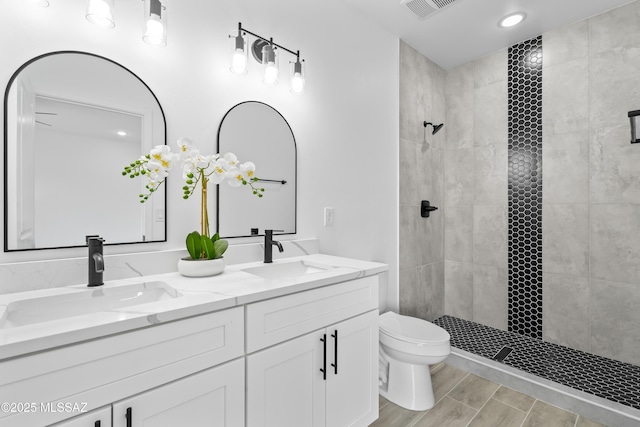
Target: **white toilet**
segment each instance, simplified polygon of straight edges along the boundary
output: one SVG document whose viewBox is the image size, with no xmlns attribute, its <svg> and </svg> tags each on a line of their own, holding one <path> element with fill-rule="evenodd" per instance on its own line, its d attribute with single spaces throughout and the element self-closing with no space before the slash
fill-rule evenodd
<svg viewBox="0 0 640 427">
<path fill-rule="evenodd" d="M 450 353 L 450 334 L 442 328 L 425 320 L 397 314 L 393 312 L 386 312 L 379 316 L 380 368 L 380 394 L 388 400 L 407 409 L 421 411 L 432 408 L 434 404 L 434 397 L 429 366 L 443 361 Z"/>
</svg>

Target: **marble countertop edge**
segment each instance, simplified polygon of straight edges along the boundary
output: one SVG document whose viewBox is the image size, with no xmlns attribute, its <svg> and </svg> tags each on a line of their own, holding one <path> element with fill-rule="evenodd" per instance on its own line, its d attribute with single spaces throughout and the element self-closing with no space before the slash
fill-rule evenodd
<svg viewBox="0 0 640 427">
<path fill-rule="evenodd" d="M 264 266 L 262 262 L 229 265 L 221 275 L 201 278 L 185 277 L 176 272 L 110 281 L 100 288 L 88 288 L 84 285 L 79 285 L 0 295 L 0 322 L 4 317 L 11 303 L 37 298 L 70 294 L 81 299 L 90 292 L 108 292 L 122 286 L 138 284 L 143 287 L 148 284 L 166 284 L 180 293 L 180 297 L 91 313 L 55 320 L 12 327 L 0 328 L 0 361 L 42 351 L 173 321 L 330 285 L 362 277 L 375 275 L 388 270 L 388 266 L 384 264 L 320 254 L 278 259 L 274 264 L 296 261 L 329 265 L 334 268 L 307 275 L 274 279 L 262 278 L 243 270 Z"/>
</svg>

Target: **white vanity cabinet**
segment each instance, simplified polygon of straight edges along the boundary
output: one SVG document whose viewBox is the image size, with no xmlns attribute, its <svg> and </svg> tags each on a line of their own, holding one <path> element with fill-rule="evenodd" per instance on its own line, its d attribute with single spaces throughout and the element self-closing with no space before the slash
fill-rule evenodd
<svg viewBox="0 0 640 427">
<path fill-rule="evenodd" d="M 378 277 L 373 276 L 260 302 L 246 306 L 247 342 L 247 394 L 247 426 L 291 427 L 316 426 L 328 427 L 369 426 L 378 416 L 377 374 L 378 356 Z"/>
<path fill-rule="evenodd" d="M 111 406 L 107 406 L 82 415 L 79 415 L 69 420 L 63 421 L 52 426 L 53 427 L 109 427 L 112 425 L 111 410 Z"/>
<path fill-rule="evenodd" d="M 7 360 L 0 363 L 0 397 L 2 401 L 48 403 L 55 407 L 59 404 L 76 404 L 86 411 L 100 410 L 113 404 L 113 426 L 126 426 L 126 419 L 121 416 L 121 409 L 132 408 L 134 423 L 129 426 L 172 425 L 211 425 L 208 421 L 200 424 L 187 422 L 174 423 L 164 421 L 191 411 L 193 417 L 200 417 L 226 405 L 223 412 L 232 413 L 221 426 L 242 426 L 244 417 L 244 311 L 242 306 L 158 325 Z M 0 427 L 29 427 L 50 425 L 64 420 L 71 426 L 95 426 L 90 420 L 85 424 L 84 414 L 74 411 L 40 410 L 29 412 L 0 414 Z M 111 423 L 104 424 L 100 427 L 109 427 Z"/>
<path fill-rule="evenodd" d="M 56 424 L 51 427 L 134 427 L 199 426 L 240 427 L 244 425 L 244 359 L 240 358 L 222 365 L 123 400 L 112 405 Z"/>
<path fill-rule="evenodd" d="M 185 378 L 113 404 L 113 427 L 131 427 L 200 426 L 239 427 L 244 425 L 244 359 L 240 358 L 228 363 Z"/>
</svg>

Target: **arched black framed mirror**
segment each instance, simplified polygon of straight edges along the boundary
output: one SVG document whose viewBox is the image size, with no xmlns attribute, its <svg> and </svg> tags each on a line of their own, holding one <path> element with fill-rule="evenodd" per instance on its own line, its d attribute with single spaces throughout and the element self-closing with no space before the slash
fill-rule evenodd
<svg viewBox="0 0 640 427">
<path fill-rule="evenodd" d="M 274 108 L 264 103 L 255 101 L 246 101 L 236 105 L 227 112 L 221 121 L 218 132 L 217 151 L 222 154 L 232 152 L 242 161 L 250 161 L 256 164 L 256 176 L 261 179 L 260 186 L 265 189 L 264 198 L 249 197 L 225 185 L 219 185 L 217 189 L 217 231 L 224 237 L 247 237 L 253 235 L 263 235 L 265 229 L 282 230 L 279 234 L 296 234 L 297 212 L 297 151 L 295 138 L 292 129 L 284 117 Z M 258 229 L 257 233 L 252 234 L 252 229 Z"/>
<path fill-rule="evenodd" d="M 136 195 L 142 191 L 140 181 L 125 179 L 121 174 L 124 165 L 148 151 L 153 146 L 166 143 L 166 123 L 164 113 L 158 99 L 148 86 L 130 70 L 111 60 L 94 54 L 72 51 L 61 51 L 41 55 L 25 63 L 13 74 L 6 88 L 4 102 L 4 196 L 4 251 L 17 251 L 85 246 L 85 235 L 99 234 L 110 244 L 121 244 L 166 241 L 166 200 L 164 188 L 156 194 L 152 203 L 139 204 Z"/>
</svg>

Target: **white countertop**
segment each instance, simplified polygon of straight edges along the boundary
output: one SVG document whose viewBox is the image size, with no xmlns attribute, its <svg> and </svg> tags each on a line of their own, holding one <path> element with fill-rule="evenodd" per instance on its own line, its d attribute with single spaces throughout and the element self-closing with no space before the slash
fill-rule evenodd
<svg viewBox="0 0 640 427">
<path fill-rule="evenodd" d="M 268 279 L 248 273 L 244 269 L 266 265 L 261 262 L 231 265 L 222 273 L 213 277 L 195 278 L 183 277 L 178 272 L 106 282 L 104 286 L 92 288 L 82 285 L 0 295 L 0 320 L 6 315 L 9 303 L 56 295 L 61 295 L 104 292 L 126 285 L 162 282 L 177 290 L 182 296 L 154 302 L 102 311 L 38 323 L 0 328 L 0 360 L 110 335 L 241 305 L 381 273 L 389 269 L 385 264 L 317 254 L 276 260 L 274 265 L 298 260 L 332 266 L 333 268 L 295 277 Z"/>
</svg>

